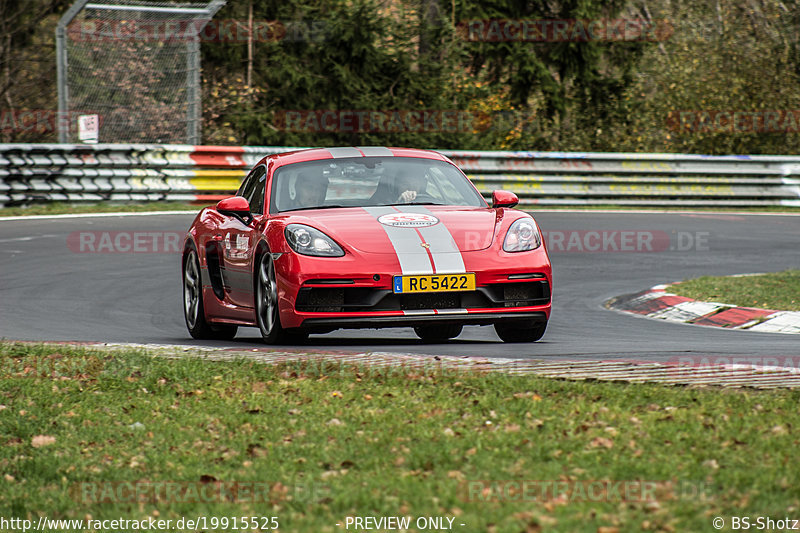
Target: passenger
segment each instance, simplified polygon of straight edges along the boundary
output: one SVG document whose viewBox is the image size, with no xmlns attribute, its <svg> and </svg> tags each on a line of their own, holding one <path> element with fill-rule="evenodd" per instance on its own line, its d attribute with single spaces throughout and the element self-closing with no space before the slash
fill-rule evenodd
<svg viewBox="0 0 800 533">
<path fill-rule="evenodd" d="M 327 191 L 328 183 L 328 179 L 322 176 L 317 175 L 310 171 L 306 171 L 299 174 L 295 183 L 295 189 L 296 193 L 295 200 L 296 208 L 306 208 L 320 206 L 324 203 Z"/>
</svg>

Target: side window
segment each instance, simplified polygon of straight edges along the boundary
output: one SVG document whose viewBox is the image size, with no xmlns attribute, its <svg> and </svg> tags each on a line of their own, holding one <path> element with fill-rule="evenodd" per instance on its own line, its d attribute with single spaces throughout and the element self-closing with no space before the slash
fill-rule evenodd
<svg viewBox="0 0 800 533">
<path fill-rule="evenodd" d="M 263 214 L 264 208 L 265 187 L 266 181 L 266 169 L 263 165 L 258 167 L 252 176 L 254 184 L 251 195 L 248 199 L 252 213 L 259 214 Z"/>
<path fill-rule="evenodd" d="M 236 194 L 237 196 L 241 196 L 249 200 L 249 196 L 252 195 L 252 190 L 255 184 L 254 177 L 258 174 L 259 167 L 255 168 L 245 177 Z"/>
</svg>

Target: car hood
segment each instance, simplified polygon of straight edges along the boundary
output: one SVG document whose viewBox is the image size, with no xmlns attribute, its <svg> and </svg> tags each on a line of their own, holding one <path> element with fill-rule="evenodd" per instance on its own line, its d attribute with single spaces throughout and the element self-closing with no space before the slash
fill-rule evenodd
<svg viewBox="0 0 800 533">
<path fill-rule="evenodd" d="M 486 208 L 439 206 L 398 206 L 385 207 L 351 208 L 305 211 L 293 216 L 291 222 L 305 223 L 320 229 L 342 245 L 370 253 L 394 253 L 399 252 L 424 254 L 451 251 L 465 252 L 486 249 L 492 245 L 498 218 L 495 210 Z"/>
</svg>

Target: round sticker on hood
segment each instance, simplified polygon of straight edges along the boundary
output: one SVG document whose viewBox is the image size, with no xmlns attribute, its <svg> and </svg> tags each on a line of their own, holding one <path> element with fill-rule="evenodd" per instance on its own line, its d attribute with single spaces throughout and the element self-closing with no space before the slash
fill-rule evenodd
<svg viewBox="0 0 800 533">
<path fill-rule="evenodd" d="M 420 213 L 394 213 L 381 216 L 377 220 L 382 224 L 394 227 L 423 227 L 432 226 L 438 223 L 439 219 L 432 215 Z"/>
</svg>

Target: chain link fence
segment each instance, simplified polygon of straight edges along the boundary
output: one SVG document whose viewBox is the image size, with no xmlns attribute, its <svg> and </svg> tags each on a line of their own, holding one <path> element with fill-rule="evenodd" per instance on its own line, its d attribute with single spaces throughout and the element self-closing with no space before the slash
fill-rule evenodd
<svg viewBox="0 0 800 533">
<path fill-rule="evenodd" d="M 75 118 L 81 114 L 97 114 L 99 121 L 99 142 L 148 143 L 178 143 L 197 144 L 201 143 L 200 33 L 225 1 L 218 0 L 202 3 L 151 2 L 136 0 L 114 0 L 97 3 L 80 0 L 72 6 L 62 18 L 56 31 L 59 102 L 60 117 L 70 117 L 59 122 L 59 142 L 79 142 Z"/>
</svg>

